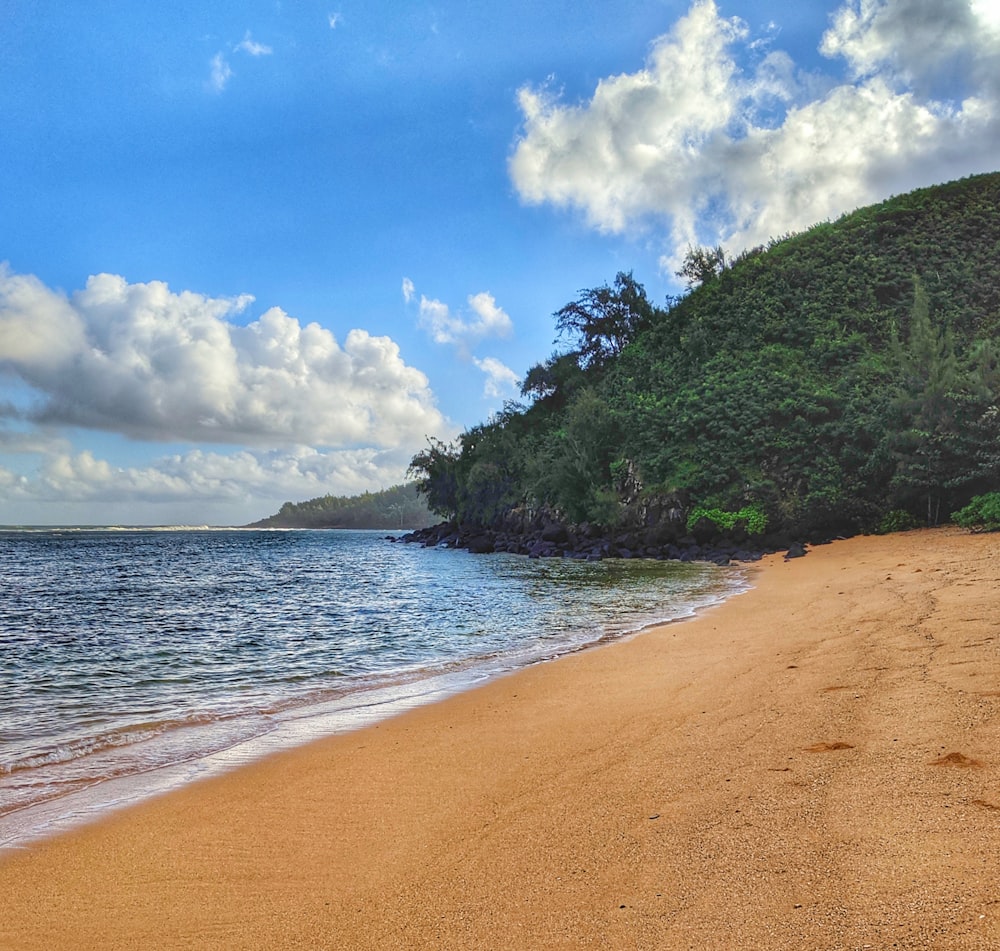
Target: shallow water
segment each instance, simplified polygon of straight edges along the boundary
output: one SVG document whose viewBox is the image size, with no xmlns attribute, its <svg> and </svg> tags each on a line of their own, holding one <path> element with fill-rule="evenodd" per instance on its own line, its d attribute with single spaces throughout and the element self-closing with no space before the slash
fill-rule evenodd
<svg viewBox="0 0 1000 951">
<path fill-rule="evenodd" d="M 530 560 L 519 556 L 471 556 L 464 552 L 390 543 L 382 532 L 112 529 L 0 531 L 0 848 L 105 809 L 317 736 L 363 724 L 503 672 L 661 621 L 683 617 L 746 586 L 742 571 L 711 566 L 643 561 Z"/>
</svg>

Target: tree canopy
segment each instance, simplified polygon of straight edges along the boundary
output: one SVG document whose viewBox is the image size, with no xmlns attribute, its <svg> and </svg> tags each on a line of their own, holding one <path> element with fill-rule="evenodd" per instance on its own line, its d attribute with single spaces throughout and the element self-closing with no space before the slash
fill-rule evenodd
<svg viewBox="0 0 1000 951">
<path fill-rule="evenodd" d="M 358 496 L 342 497 L 328 495 L 297 503 L 285 502 L 277 513 L 255 523 L 249 527 L 272 528 L 298 528 L 409 529 L 425 527 L 432 521 L 426 502 L 412 483 L 374 492 L 366 492 Z"/>
<path fill-rule="evenodd" d="M 561 337 L 568 336 L 577 343 L 573 352 L 583 366 L 599 367 L 620 354 L 625 347 L 650 320 L 653 310 L 643 287 L 634 280 L 632 273 L 619 272 L 612 286 L 605 285 L 580 291 L 577 299 L 566 304 L 555 314 L 556 326 Z"/>
</svg>

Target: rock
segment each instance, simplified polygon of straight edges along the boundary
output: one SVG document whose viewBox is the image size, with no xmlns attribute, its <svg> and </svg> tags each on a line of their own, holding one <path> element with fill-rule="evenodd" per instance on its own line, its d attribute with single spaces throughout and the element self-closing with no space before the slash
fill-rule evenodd
<svg viewBox="0 0 1000 951">
<path fill-rule="evenodd" d="M 463 540 L 463 545 L 470 553 L 477 554 L 485 554 L 494 553 L 496 549 L 494 537 L 487 533 L 482 533 L 470 537 Z"/>
<path fill-rule="evenodd" d="M 556 522 L 550 522 L 543 527 L 541 533 L 542 540 L 556 543 L 560 543 L 566 540 L 567 536 L 567 531 L 565 526 Z"/>
</svg>

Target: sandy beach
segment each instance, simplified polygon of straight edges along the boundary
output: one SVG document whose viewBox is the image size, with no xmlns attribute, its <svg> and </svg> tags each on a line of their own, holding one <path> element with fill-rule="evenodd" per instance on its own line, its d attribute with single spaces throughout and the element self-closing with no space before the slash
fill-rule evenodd
<svg viewBox="0 0 1000 951">
<path fill-rule="evenodd" d="M 833 542 L 791 562 L 772 556 L 753 572 L 754 588 L 701 616 L 531 668 L 362 731 L 335 736 L 178 791 L 0 859 L 0 949 L 361 949 L 1000 948 L 1000 535 L 969 535 L 951 528 Z"/>
</svg>

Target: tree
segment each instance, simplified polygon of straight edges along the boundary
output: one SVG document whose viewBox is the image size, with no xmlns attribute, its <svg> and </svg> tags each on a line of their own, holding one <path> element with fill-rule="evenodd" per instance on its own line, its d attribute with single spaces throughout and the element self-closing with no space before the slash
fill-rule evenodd
<svg viewBox="0 0 1000 951">
<path fill-rule="evenodd" d="M 961 483 L 967 472 L 966 464 L 967 454 L 960 445 L 962 432 L 957 420 L 962 382 L 950 334 L 931 320 L 929 300 L 922 281 L 914 276 L 914 301 L 911 313 L 908 339 L 905 347 L 896 346 L 902 381 L 897 407 L 903 417 L 903 425 L 896 442 L 898 464 L 895 482 L 898 487 L 915 491 L 925 497 L 927 524 L 936 524 L 939 517 L 942 491 Z"/>
<path fill-rule="evenodd" d="M 619 508 L 613 484 L 612 463 L 620 452 L 621 428 L 606 401 L 595 389 L 587 388 L 578 393 L 561 417 L 561 425 L 550 434 L 541 450 L 542 464 L 538 469 L 534 489 L 538 498 L 552 505 L 572 521 L 589 521 L 608 526 L 614 522 Z"/>
<path fill-rule="evenodd" d="M 677 276 L 685 279 L 689 289 L 706 284 L 718 277 L 727 266 L 727 261 L 724 249 L 720 245 L 712 249 L 701 247 L 689 246 L 684 258 L 681 269 L 676 272 Z"/>
<path fill-rule="evenodd" d="M 522 499 L 522 471 L 524 460 L 517 421 L 522 418 L 523 407 L 518 404 L 510 403 L 486 423 L 473 426 L 460 436 L 461 449 L 460 468 L 462 480 L 458 496 L 459 520 L 464 524 L 483 526 L 495 525 Z"/>
<path fill-rule="evenodd" d="M 543 364 L 538 364 L 530 368 L 521 385 L 521 396 L 531 396 L 540 401 L 545 401 L 555 406 L 561 406 L 577 387 L 583 383 L 584 374 L 580 367 L 578 355 L 574 353 L 567 354 L 555 354 Z"/>
<path fill-rule="evenodd" d="M 407 475 L 415 480 L 417 491 L 426 497 L 428 508 L 437 514 L 450 519 L 456 518 L 459 512 L 459 496 L 461 480 L 459 472 L 460 454 L 457 448 L 453 445 L 434 438 L 428 438 L 428 447 L 412 457 Z"/>
<path fill-rule="evenodd" d="M 635 281 L 631 272 L 618 272 L 613 287 L 606 285 L 582 291 L 576 300 L 567 304 L 554 314 L 560 337 L 568 334 L 577 338 L 579 344 L 576 352 L 581 366 L 601 366 L 619 354 L 641 329 L 649 323 L 654 311 L 643 286 Z"/>
</svg>

